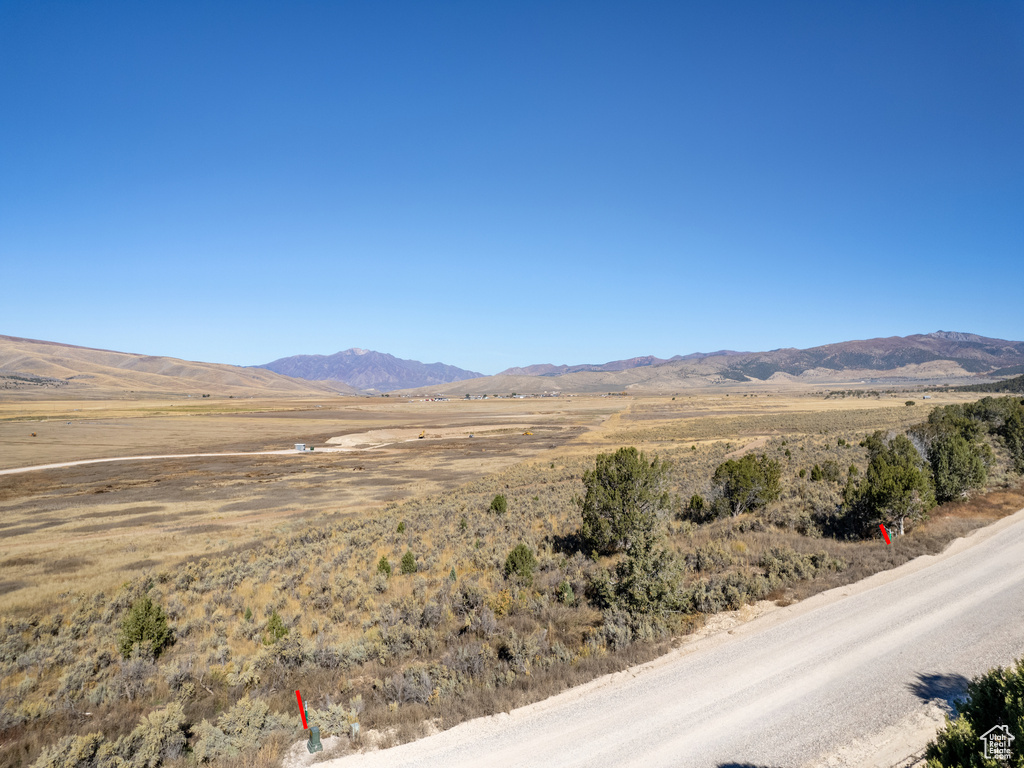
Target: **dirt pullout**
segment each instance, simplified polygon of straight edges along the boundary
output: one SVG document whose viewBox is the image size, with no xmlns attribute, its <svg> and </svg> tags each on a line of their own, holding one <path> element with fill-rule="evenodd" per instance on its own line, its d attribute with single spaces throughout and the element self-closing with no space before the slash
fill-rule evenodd
<svg viewBox="0 0 1024 768">
<path fill-rule="evenodd" d="M 472 437 L 476 438 L 495 437 L 530 431 L 536 427 L 530 424 L 506 424 L 498 427 L 493 424 L 438 428 L 434 427 L 423 430 L 415 428 L 390 428 L 378 429 L 331 438 L 326 441 L 327 445 L 345 449 L 362 449 L 383 447 L 398 442 L 407 442 L 419 439 L 422 432 L 425 440 L 464 438 Z"/>
</svg>

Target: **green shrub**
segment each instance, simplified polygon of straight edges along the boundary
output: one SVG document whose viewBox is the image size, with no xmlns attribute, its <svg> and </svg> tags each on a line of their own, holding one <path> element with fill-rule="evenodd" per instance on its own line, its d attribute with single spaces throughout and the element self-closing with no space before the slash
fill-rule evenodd
<svg viewBox="0 0 1024 768">
<path fill-rule="evenodd" d="M 398 524 L 397 529 L 397 533 L 401 534 L 405 532 L 406 528 L 405 522 L 403 521 Z"/>
<path fill-rule="evenodd" d="M 863 442 L 870 452 L 870 460 L 864 481 L 847 495 L 852 496 L 851 511 L 860 521 L 862 529 L 872 530 L 880 523 L 894 526 L 899 536 L 905 533 L 905 522 L 921 520 L 935 503 L 929 468 L 924 463 L 907 435 L 899 434 L 888 440 L 882 432 L 877 431 Z"/>
<path fill-rule="evenodd" d="M 377 567 L 377 572 L 384 575 L 386 577 L 390 577 L 392 572 L 392 568 L 386 556 L 382 556 L 378 562 Z"/>
<path fill-rule="evenodd" d="M 615 454 L 600 454 L 596 457 L 594 469 L 585 472 L 583 478 L 586 489 L 585 499 L 577 501 L 582 517 L 580 536 L 586 551 L 608 554 L 630 549 L 637 540 L 650 537 L 659 523 L 659 513 L 669 507 L 669 494 L 667 490 L 667 465 L 657 458 L 649 461 L 645 454 L 632 447 L 619 449 Z"/>
<path fill-rule="evenodd" d="M 587 596 L 592 604 L 598 609 L 603 610 L 613 607 L 616 602 L 615 589 L 608 571 L 601 569 L 590 574 L 587 589 Z"/>
<path fill-rule="evenodd" d="M 685 508 L 678 513 L 677 517 L 682 520 L 688 520 L 699 523 L 706 522 L 711 519 L 719 516 L 720 508 L 716 506 L 716 502 L 721 502 L 720 498 L 710 502 L 699 494 L 693 494 Z"/>
<path fill-rule="evenodd" d="M 1012 666 L 1006 669 L 999 667 L 976 678 L 968 684 L 966 700 L 956 704 L 957 718 L 948 718 L 944 729 L 938 733 L 935 741 L 930 743 L 925 753 L 928 768 L 986 768 L 997 765 L 996 761 L 984 759 L 980 736 L 998 724 L 1006 724 L 1014 740 L 1013 745 L 1015 761 L 1009 764 L 1020 765 L 1018 744 L 1024 744 L 1024 659 L 1020 659 Z"/>
<path fill-rule="evenodd" d="M 1024 474 L 1024 406 L 1018 405 L 1015 411 L 1009 414 L 999 432 L 1004 439 L 1016 472 Z"/>
<path fill-rule="evenodd" d="M 568 580 L 564 580 L 557 586 L 556 596 L 559 602 L 571 606 L 575 605 L 576 601 L 576 597 L 573 589 Z"/>
<path fill-rule="evenodd" d="M 717 468 L 712 479 L 714 484 L 721 489 L 722 495 L 729 503 L 733 515 L 737 515 L 745 511 L 757 509 L 780 497 L 781 489 L 780 483 L 781 471 L 778 462 L 769 458 L 765 455 L 756 456 L 751 452 L 739 458 L 726 461 Z"/>
<path fill-rule="evenodd" d="M 980 447 L 969 442 L 962 435 L 955 433 L 943 433 L 932 442 L 928 454 L 934 482 L 936 498 L 940 502 L 952 500 L 967 494 L 969 490 L 983 485 L 986 478 L 986 471 Z"/>
<path fill-rule="evenodd" d="M 414 574 L 417 570 L 417 564 L 414 556 L 411 551 L 407 551 L 403 556 L 401 561 L 400 568 L 402 574 Z"/>
<path fill-rule="evenodd" d="M 147 594 L 135 601 L 122 624 L 118 644 L 121 655 L 126 659 L 130 657 L 134 648 L 137 644 L 156 658 L 173 640 L 173 634 L 168 625 L 166 615 L 161 607 L 153 602 Z"/>
<path fill-rule="evenodd" d="M 276 643 L 288 634 L 290 630 L 283 622 L 276 610 L 275 610 L 268 621 L 264 641 L 264 645 L 272 645 Z"/>
<path fill-rule="evenodd" d="M 502 494 L 498 494 L 492 499 L 489 510 L 498 514 L 503 514 L 507 512 L 507 498 Z"/>
<path fill-rule="evenodd" d="M 524 586 L 531 586 L 533 582 L 533 576 L 537 561 L 531 549 L 523 542 L 512 549 L 505 561 L 504 569 L 505 577 L 514 579 Z"/>
<path fill-rule="evenodd" d="M 678 561 L 661 545 L 661 537 L 655 534 L 637 539 L 627 552 L 626 556 L 615 565 L 615 604 L 633 614 L 646 614 L 659 613 L 665 609 L 676 610 L 678 602 L 676 595 L 680 573 Z"/>
</svg>

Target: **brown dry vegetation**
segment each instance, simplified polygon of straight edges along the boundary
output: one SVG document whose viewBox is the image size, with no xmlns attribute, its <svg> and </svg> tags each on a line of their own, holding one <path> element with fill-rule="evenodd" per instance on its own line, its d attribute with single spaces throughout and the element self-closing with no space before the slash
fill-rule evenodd
<svg viewBox="0 0 1024 768">
<path fill-rule="evenodd" d="M 702 623 L 705 615 L 765 598 L 789 602 L 943 548 L 950 540 L 1024 506 L 1018 477 L 1000 469 L 991 475 L 991 493 L 933 510 L 930 520 L 887 546 L 881 541 L 839 541 L 822 536 L 821 517 L 837 506 L 849 465 L 865 468 L 868 452 L 856 444 L 874 429 L 902 429 L 925 418 L 929 409 L 817 398 L 753 398 L 622 399 L 563 401 L 531 437 L 514 434 L 478 441 L 410 442 L 366 453 L 167 462 L 155 476 L 148 464 L 115 479 L 93 466 L 0 478 L 5 539 L 0 556 L 0 582 L 6 583 L 0 653 L 0 765 L 28 766 L 60 735 L 101 733 L 108 742 L 132 737 L 144 715 L 181 705 L 181 729 L 192 749 L 216 743 L 214 724 L 224 737 L 241 712 L 254 727 L 254 751 L 214 759 L 215 765 L 272 765 L 300 733 L 293 692 L 301 688 L 312 720 L 326 733 L 345 734 L 352 719 L 390 744 L 479 715 L 509 709 L 653 656 Z M 592 578 L 615 558 L 590 559 L 576 549 L 582 475 L 597 454 L 625 444 L 637 444 L 669 461 L 674 510 L 664 521 L 667 545 L 684 566 L 679 597 L 688 610 L 646 617 L 596 608 L 590 594 Z M 758 450 L 782 465 L 782 498 L 760 511 L 698 525 L 677 515 L 692 494 L 711 495 L 714 467 L 756 441 Z M 118 629 L 135 598 L 145 593 L 165 609 L 176 640 L 159 658 L 122 659 L 117 651 Z M 505 577 L 505 558 L 522 541 L 536 554 L 537 570 L 529 587 Z M 452 404 L 437 418 L 479 423 L 481 403 Z M 842 470 L 840 481 L 812 481 L 798 472 L 833 460 Z M 170 750 L 163 764 L 184 767 L 198 757 Z M 276 614 L 290 631 L 274 643 L 267 632 Z M 507 513 L 490 511 L 496 493 L 507 497 Z M 416 573 L 401 574 L 399 563 L 411 551 Z M 381 406 L 383 416 L 401 424 L 405 415 Z M 621 407 L 601 428 L 581 431 Z M 524 405 L 509 402 L 509 415 L 522 417 Z M 382 557 L 392 565 L 390 578 L 377 569 Z M 270 714 L 250 716 L 266 703 Z"/>
</svg>

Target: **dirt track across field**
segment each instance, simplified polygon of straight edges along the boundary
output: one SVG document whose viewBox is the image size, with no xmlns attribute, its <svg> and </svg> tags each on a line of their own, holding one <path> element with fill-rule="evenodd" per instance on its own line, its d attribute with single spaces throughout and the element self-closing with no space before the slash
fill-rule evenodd
<svg viewBox="0 0 1024 768">
<path fill-rule="evenodd" d="M 942 713 L 970 678 L 996 665 L 1008 665 L 1024 651 L 1024 516 L 1024 510 L 953 543 L 942 555 L 919 558 L 849 586 L 826 592 L 685 645 L 652 663 L 604 678 L 510 713 L 474 720 L 416 742 L 321 763 L 338 768 L 401 766 L 464 768 L 483 766 L 608 766 L 722 768 L 729 766 L 844 766 L 862 768 L 892 768 L 919 754 L 942 721 Z"/>
<path fill-rule="evenodd" d="M 413 429 L 382 429 L 331 438 L 326 441 L 328 445 L 315 450 L 324 453 L 349 452 L 383 447 L 398 442 L 408 442 L 419 439 L 420 431 Z M 193 458 L 210 458 L 230 456 L 258 456 L 303 454 L 293 449 L 265 451 L 126 456 L 80 460 L 13 468 L 0 469 L 0 475 L 109 462 Z M 471 436 L 487 437 L 501 435 L 529 428 L 525 426 L 506 426 L 498 429 L 491 424 L 479 427 L 466 427 L 439 429 L 432 429 L 421 439 L 430 440 Z"/>
</svg>

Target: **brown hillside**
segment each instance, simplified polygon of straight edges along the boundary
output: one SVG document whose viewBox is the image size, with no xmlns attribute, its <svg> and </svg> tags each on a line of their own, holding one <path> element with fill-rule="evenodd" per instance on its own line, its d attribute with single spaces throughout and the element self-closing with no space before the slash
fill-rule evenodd
<svg viewBox="0 0 1024 768">
<path fill-rule="evenodd" d="M 340 382 L 312 382 L 284 376 L 262 369 L 181 360 L 174 358 L 126 353 L 0 335 L 0 397 L 104 397 L 145 394 L 211 394 L 236 396 L 356 394 L 356 390 Z"/>
</svg>

